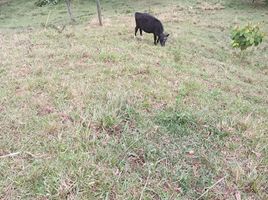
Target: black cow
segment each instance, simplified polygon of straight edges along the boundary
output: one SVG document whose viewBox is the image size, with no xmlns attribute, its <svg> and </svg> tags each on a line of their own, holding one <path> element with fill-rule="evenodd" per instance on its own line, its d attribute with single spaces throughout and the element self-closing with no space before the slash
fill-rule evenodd
<svg viewBox="0 0 268 200">
<path fill-rule="evenodd" d="M 140 32 L 141 37 L 142 35 L 142 31 L 149 33 L 153 33 L 154 35 L 154 43 L 156 46 L 159 41 L 160 41 L 161 46 L 165 46 L 165 43 L 169 35 L 170 34 L 165 34 L 163 33 L 164 31 L 162 23 L 159 20 L 152 16 L 146 13 L 142 13 L 136 12 L 135 15 L 136 26 L 135 29 L 135 37 L 139 28 Z"/>
</svg>

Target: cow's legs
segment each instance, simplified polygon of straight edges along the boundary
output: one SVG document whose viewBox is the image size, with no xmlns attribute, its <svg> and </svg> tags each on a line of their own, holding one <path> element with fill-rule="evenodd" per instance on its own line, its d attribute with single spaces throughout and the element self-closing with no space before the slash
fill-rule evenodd
<svg viewBox="0 0 268 200">
<path fill-rule="evenodd" d="M 157 40 L 156 42 L 157 38 L 156 34 L 154 34 L 154 35 L 154 44 L 157 45 Z"/>
<path fill-rule="evenodd" d="M 157 43 L 158 45 L 160 38 L 160 37 L 158 36 Z"/>
<path fill-rule="evenodd" d="M 135 29 L 135 37 L 139 28 L 136 26 Z"/>
<path fill-rule="evenodd" d="M 142 29 L 140 27 L 140 34 L 142 37 Z"/>
</svg>

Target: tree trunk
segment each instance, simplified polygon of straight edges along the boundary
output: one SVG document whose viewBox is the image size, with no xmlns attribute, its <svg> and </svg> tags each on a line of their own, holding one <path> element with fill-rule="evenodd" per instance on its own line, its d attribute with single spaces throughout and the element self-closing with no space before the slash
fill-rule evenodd
<svg viewBox="0 0 268 200">
<path fill-rule="evenodd" d="M 72 0 L 65 0 L 67 7 L 68 12 L 71 20 L 74 22 L 75 20 L 73 17 L 71 9 L 71 2 L 70 1 Z"/>
<path fill-rule="evenodd" d="M 96 0 L 97 7 L 98 17 L 100 26 L 102 26 L 102 21 L 101 12 L 100 1 L 98 0 Z"/>
</svg>

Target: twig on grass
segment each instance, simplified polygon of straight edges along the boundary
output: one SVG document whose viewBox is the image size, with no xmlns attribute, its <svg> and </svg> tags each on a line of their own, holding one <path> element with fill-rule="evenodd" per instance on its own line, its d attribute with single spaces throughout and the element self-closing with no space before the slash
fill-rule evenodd
<svg viewBox="0 0 268 200">
<path fill-rule="evenodd" d="M 202 198 L 202 197 L 208 193 L 208 191 L 209 191 L 213 188 L 219 183 L 225 179 L 227 177 L 225 176 L 220 179 L 215 183 L 211 186 L 205 189 L 207 190 L 202 194 L 201 193 L 201 197 L 200 195 L 196 200 L 198 200 Z"/>
<path fill-rule="evenodd" d="M 142 200 L 144 192 L 148 184 L 148 183 L 150 176 L 150 170 L 149 168 L 149 173 L 146 180 L 145 184 L 141 192 L 141 194 L 139 200 Z"/>
<path fill-rule="evenodd" d="M 21 153 L 22 152 L 14 152 L 16 153 L 12 153 L 0 156 L 0 158 L 4 158 L 11 157 L 15 156 Z"/>
</svg>

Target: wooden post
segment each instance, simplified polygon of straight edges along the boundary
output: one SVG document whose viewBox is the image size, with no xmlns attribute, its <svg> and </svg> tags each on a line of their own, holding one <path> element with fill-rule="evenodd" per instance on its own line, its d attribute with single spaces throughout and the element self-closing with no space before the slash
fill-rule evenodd
<svg viewBox="0 0 268 200">
<path fill-rule="evenodd" d="M 100 26 L 104 25 L 102 23 L 101 10 L 100 1 L 98 0 L 96 0 L 97 8 L 99 22 Z"/>
<path fill-rule="evenodd" d="M 65 0 L 68 12 L 71 19 L 71 21 L 75 22 L 75 20 L 72 15 L 71 7 L 71 3 L 69 2 L 72 0 Z"/>
</svg>

